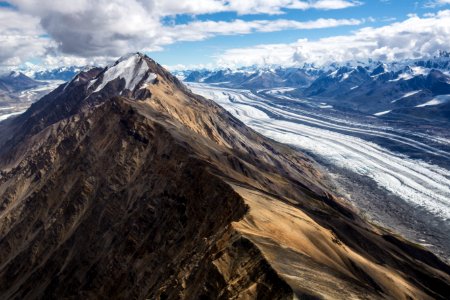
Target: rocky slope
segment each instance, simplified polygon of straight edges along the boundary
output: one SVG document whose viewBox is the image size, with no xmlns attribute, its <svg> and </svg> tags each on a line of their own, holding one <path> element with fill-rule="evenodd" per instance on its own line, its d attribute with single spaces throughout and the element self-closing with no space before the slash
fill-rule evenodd
<svg viewBox="0 0 450 300">
<path fill-rule="evenodd" d="M 0 298 L 5 299 L 50 299 L 73 298 L 102 299 L 294 299 L 341 298 L 444 299 L 450 287 L 450 268 L 428 251 L 365 222 L 344 201 L 333 196 L 327 189 L 327 178 L 310 159 L 287 147 L 260 136 L 211 101 L 194 94 L 160 66 L 143 54 L 127 55 L 107 68 L 83 72 L 36 103 L 23 115 L 0 123 Z"/>
</svg>

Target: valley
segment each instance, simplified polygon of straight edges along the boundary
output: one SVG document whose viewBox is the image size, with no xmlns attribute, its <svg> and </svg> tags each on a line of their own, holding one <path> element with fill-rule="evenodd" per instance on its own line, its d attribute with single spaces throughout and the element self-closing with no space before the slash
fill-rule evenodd
<svg viewBox="0 0 450 300">
<path fill-rule="evenodd" d="M 303 99 L 298 99 L 287 96 L 284 89 L 261 90 L 255 91 L 226 88 L 200 83 L 189 83 L 192 91 L 215 101 L 256 131 L 277 141 L 291 145 L 307 153 L 325 167 L 337 183 L 336 188 L 338 193 L 349 199 L 367 218 L 380 225 L 391 229 L 429 248 L 446 260 L 450 251 L 450 186 L 450 140 L 443 129 L 424 127 L 411 128 L 376 118 L 334 110 L 331 105 Z"/>
<path fill-rule="evenodd" d="M 49 80 L 44 82 L 39 86 L 12 92 L 0 92 L 0 121 L 4 120 L 10 117 L 23 113 L 32 103 L 55 89 L 65 81 L 59 80 Z"/>
</svg>

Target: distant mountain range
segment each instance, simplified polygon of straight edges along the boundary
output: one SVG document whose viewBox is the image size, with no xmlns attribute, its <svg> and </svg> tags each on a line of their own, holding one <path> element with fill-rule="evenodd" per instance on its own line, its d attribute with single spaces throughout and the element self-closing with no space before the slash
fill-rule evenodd
<svg viewBox="0 0 450 300">
<path fill-rule="evenodd" d="M 384 64 L 380 64 L 375 69 L 365 68 L 361 66 L 353 67 L 341 67 L 334 71 L 325 73 L 320 76 L 307 88 L 298 88 L 290 92 L 291 96 L 317 98 L 332 103 L 335 107 L 343 109 L 350 109 L 380 117 L 390 114 L 414 114 L 418 111 L 428 111 L 430 106 L 449 106 L 447 94 L 450 94 L 450 78 L 446 69 L 428 69 L 424 67 L 407 65 L 400 70 L 396 70 Z M 436 115 L 428 116 L 422 113 L 423 117 L 436 117 Z M 441 116 L 448 119 L 450 116 L 445 115 Z"/>
<path fill-rule="evenodd" d="M 235 88 L 259 90 L 283 87 L 290 87 L 284 93 L 293 97 L 302 97 L 332 104 L 337 109 L 350 110 L 385 118 L 414 117 L 439 119 L 450 121 L 450 91 L 450 53 L 442 51 L 438 57 L 425 60 L 410 60 L 387 63 L 377 61 L 359 62 L 348 62 L 344 64 L 335 63 L 320 67 L 306 64 L 302 67 L 294 68 L 243 68 L 235 70 L 228 69 L 211 71 L 207 70 L 186 71 L 181 74 L 185 82 L 200 82 Z"/>
<path fill-rule="evenodd" d="M 68 81 L 70 80 L 77 74 L 81 71 L 85 69 L 84 67 L 72 66 L 68 66 L 70 67 L 62 67 L 53 69 L 34 72 L 33 73 L 32 75 L 35 79 L 40 80 L 61 80 Z"/>
<path fill-rule="evenodd" d="M 197 70 L 189 70 L 174 72 L 177 77 L 187 82 L 198 82 L 217 85 L 225 87 L 254 90 L 258 91 L 271 89 L 289 87 L 282 92 L 288 96 L 298 98 L 306 98 L 328 103 L 336 109 L 354 111 L 380 118 L 416 118 L 450 121 L 450 83 L 450 52 L 441 51 L 439 56 L 429 59 L 407 60 L 385 63 L 373 60 L 365 61 L 354 61 L 343 63 L 332 63 L 322 66 L 306 63 L 300 67 L 290 67 L 270 66 L 262 67 L 254 66 L 235 69 Z M 71 66 L 29 73 L 35 80 L 60 80 L 69 81 L 79 72 L 86 67 Z M 18 86 L 10 83 L 17 79 L 10 75 L 7 81 L 0 79 L 0 90 L 10 90 Z M 19 72 L 22 85 L 27 86 L 35 84 L 34 80 Z"/>
<path fill-rule="evenodd" d="M 10 93 L 19 91 L 39 86 L 44 84 L 44 83 L 33 79 L 20 72 L 13 71 L 6 75 L 0 76 L 0 92 L 6 93 Z"/>
<path fill-rule="evenodd" d="M 301 68 L 283 68 L 279 67 L 273 68 L 258 68 L 254 67 L 250 68 L 243 68 L 235 70 L 228 69 L 211 71 L 206 70 L 192 71 L 186 71 L 184 80 L 187 82 L 200 82 L 218 84 L 235 88 L 258 89 L 292 86 L 299 87 L 305 87 L 312 83 L 323 71 L 312 67 L 305 67 Z"/>
</svg>

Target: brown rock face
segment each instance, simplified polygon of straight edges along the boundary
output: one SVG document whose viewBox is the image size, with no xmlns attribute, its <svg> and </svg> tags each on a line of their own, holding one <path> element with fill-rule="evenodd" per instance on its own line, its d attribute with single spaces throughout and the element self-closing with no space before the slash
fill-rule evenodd
<svg viewBox="0 0 450 300">
<path fill-rule="evenodd" d="M 444 299 L 450 289 L 450 268 L 430 253 L 367 223 L 327 190 L 327 179 L 309 159 L 285 146 L 258 135 L 212 102 L 191 93 L 181 83 L 148 57 L 138 54 L 127 58 L 135 60 L 134 81 L 124 75 L 111 79 L 108 70 L 121 67 L 121 62 L 104 70 L 92 70 L 82 74 L 34 104 L 24 115 L 0 124 L 0 299 L 251 299 L 348 299 L 353 298 Z"/>
</svg>

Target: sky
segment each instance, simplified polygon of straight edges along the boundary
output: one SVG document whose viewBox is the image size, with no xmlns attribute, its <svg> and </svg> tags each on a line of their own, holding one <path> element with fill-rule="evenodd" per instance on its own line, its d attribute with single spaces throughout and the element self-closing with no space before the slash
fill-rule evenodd
<svg viewBox="0 0 450 300">
<path fill-rule="evenodd" d="M 196 0 L 16 0 L 0 1 L 0 70 L 23 69 L 49 69 L 63 66 L 104 65 L 127 53 L 139 51 L 145 53 L 170 69 L 217 68 L 256 65 L 275 65 L 290 66 L 311 63 L 319 65 L 331 62 L 373 59 L 386 61 L 434 56 L 440 50 L 450 50 L 450 0 Z"/>
</svg>

